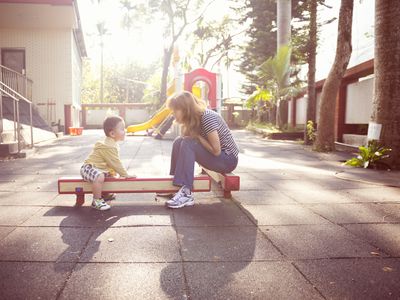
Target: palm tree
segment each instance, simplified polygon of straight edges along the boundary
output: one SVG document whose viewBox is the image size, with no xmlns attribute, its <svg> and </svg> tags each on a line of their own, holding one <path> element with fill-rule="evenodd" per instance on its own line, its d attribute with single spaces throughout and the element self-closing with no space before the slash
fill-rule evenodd
<svg viewBox="0 0 400 300">
<path fill-rule="evenodd" d="M 264 85 L 260 92 L 267 90 L 271 96 L 271 101 L 276 107 L 276 127 L 282 128 L 284 124 L 280 110 L 281 103 L 287 95 L 291 92 L 291 88 L 287 86 L 287 79 L 290 74 L 290 64 L 291 48 L 288 46 L 281 46 L 278 51 L 276 55 L 267 59 L 260 67 L 259 76 L 264 81 Z"/>
<path fill-rule="evenodd" d="M 334 132 L 336 100 L 337 94 L 344 74 L 350 59 L 352 51 L 352 46 L 351 42 L 352 32 L 353 0 L 342 0 L 339 14 L 337 46 L 335 59 L 327 78 L 326 79 L 322 90 L 320 111 L 320 115 L 317 133 L 317 138 L 314 147 L 316 151 L 330 151 L 334 150 L 335 132 Z"/>
<path fill-rule="evenodd" d="M 375 3 L 375 56 L 374 63 L 375 81 L 373 109 L 373 114 L 372 119 L 377 123 L 382 124 L 381 141 L 385 146 L 392 148 L 391 163 L 394 167 L 400 167 L 400 91 L 399 87 L 400 77 L 400 25 L 399 21 L 400 17 L 400 4 L 398 0 L 377 0 Z"/>
</svg>

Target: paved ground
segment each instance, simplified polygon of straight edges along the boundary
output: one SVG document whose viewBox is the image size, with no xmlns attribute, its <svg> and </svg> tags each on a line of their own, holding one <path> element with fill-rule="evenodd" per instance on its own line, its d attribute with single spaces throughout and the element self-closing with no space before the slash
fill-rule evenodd
<svg viewBox="0 0 400 300">
<path fill-rule="evenodd" d="M 81 164 L 94 142 L 101 135 L 101 131 L 87 131 L 84 136 L 66 137 L 39 145 L 27 159 L 0 162 L 0 299 L 7 299 L 313 299 L 400 299 L 400 198 L 399 173 L 376 173 L 369 170 L 355 170 L 339 165 L 344 155 L 316 154 L 295 143 L 264 140 L 249 133 L 235 132 L 241 148 L 240 164 L 236 172 L 241 176 L 242 190 L 234 194 L 234 201 L 222 199 L 220 191 L 196 194 L 196 206 L 179 210 L 169 210 L 151 194 L 119 195 L 110 212 L 98 212 L 88 207 L 90 201 L 83 207 L 75 209 L 73 196 L 57 195 L 57 178 L 66 175 L 77 175 Z M 171 141 L 157 141 L 150 137 L 129 137 L 121 147 L 123 160 L 130 171 L 142 176 L 168 174 Z"/>
</svg>

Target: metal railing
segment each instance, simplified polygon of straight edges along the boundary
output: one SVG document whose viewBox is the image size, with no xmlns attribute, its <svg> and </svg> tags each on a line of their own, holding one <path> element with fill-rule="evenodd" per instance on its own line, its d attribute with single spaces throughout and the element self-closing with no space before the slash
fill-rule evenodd
<svg viewBox="0 0 400 300">
<path fill-rule="evenodd" d="M 32 99 L 32 86 L 33 82 L 24 75 L 14 71 L 4 66 L 0 65 L 0 123 L 3 119 L 2 110 L 3 100 L 3 96 L 8 97 L 12 100 L 13 104 L 14 139 L 14 141 L 18 141 L 18 153 L 21 149 L 21 136 L 20 132 L 21 128 L 20 119 L 19 109 L 20 101 L 26 102 L 29 106 L 29 110 L 30 130 L 31 141 L 30 146 L 33 147 L 33 131 L 32 108 L 32 102 L 28 99 Z M 1 134 L 2 129 L 1 127 L 0 132 Z"/>
</svg>

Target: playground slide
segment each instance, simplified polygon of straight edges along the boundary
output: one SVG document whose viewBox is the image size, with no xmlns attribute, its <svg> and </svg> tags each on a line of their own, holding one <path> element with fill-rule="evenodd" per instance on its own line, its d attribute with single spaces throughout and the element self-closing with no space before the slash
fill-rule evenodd
<svg viewBox="0 0 400 300">
<path fill-rule="evenodd" d="M 165 107 L 164 107 L 158 111 L 152 118 L 145 122 L 140 124 L 135 125 L 131 125 L 127 127 L 127 132 L 129 133 L 133 133 L 141 131 L 143 131 L 154 128 L 157 126 L 171 114 L 171 110 Z"/>
<path fill-rule="evenodd" d="M 171 110 L 163 106 L 160 110 L 156 112 L 156 113 L 152 118 L 145 122 L 140 124 L 132 125 L 128 126 L 127 129 L 127 133 L 133 133 L 141 131 L 145 131 L 156 127 L 160 124 L 171 114 Z M 173 80 L 169 86 L 167 90 L 167 96 L 168 96 L 172 95 L 175 91 L 175 80 Z"/>
</svg>

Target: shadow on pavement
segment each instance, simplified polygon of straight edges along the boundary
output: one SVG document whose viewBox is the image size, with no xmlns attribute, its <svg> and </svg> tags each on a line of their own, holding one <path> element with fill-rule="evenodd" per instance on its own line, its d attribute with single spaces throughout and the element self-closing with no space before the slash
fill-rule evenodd
<svg viewBox="0 0 400 300">
<path fill-rule="evenodd" d="M 55 272 L 66 272 L 58 262 L 76 262 L 73 273 L 85 267 L 87 262 L 110 262 L 149 263 L 167 263 L 166 267 L 161 270 L 160 277 L 160 286 L 168 297 L 177 299 L 177 290 L 181 290 L 183 294 L 190 294 L 187 289 L 209 293 L 208 296 L 215 295 L 234 279 L 235 273 L 245 268 L 253 259 L 256 244 L 257 228 L 234 202 L 222 201 L 210 203 L 199 203 L 194 206 L 178 210 L 170 210 L 161 205 L 148 205 L 114 206 L 110 211 L 98 212 L 89 207 L 54 207 L 44 215 L 50 217 L 64 217 L 59 224 L 59 229 L 62 233 L 62 240 L 68 247 L 59 256 L 54 266 Z M 112 226 L 117 240 L 117 233 L 126 230 L 130 233 L 125 237 L 135 239 L 138 228 L 145 228 L 150 235 L 158 229 L 168 230 L 172 228 L 175 235 L 174 240 L 175 244 L 166 245 L 163 235 L 157 240 L 150 236 L 148 248 L 157 247 L 149 250 L 155 253 L 159 251 L 167 253 L 164 257 L 171 257 L 172 252 L 179 252 L 175 258 L 163 260 L 161 254 L 150 256 L 143 253 L 143 248 L 136 253 L 131 253 L 125 248 L 114 256 L 104 253 L 107 248 L 107 240 L 104 236 L 99 237 Z M 136 249 L 135 241 L 127 241 L 126 248 L 131 242 L 132 252 Z M 142 261 L 144 256 L 149 261 Z M 199 281 L 199 276 L 205 279 Z M 207 287 L 211 282 L 212 288 Z M 117 251 L 118 247 L 112 250 Z M 196 266 L 199 266 L 198 273 Z"/>
</svg>

